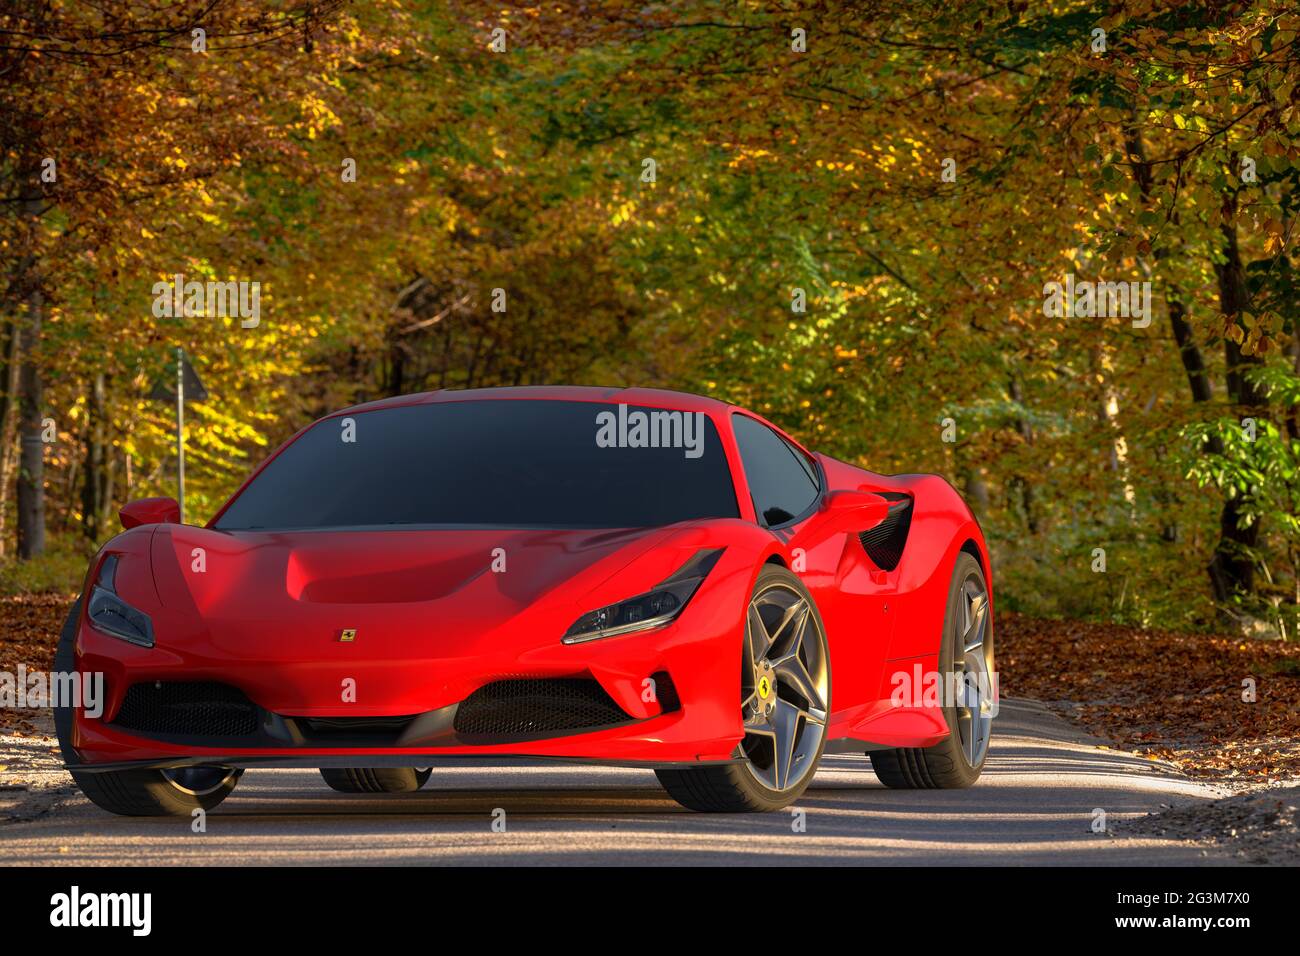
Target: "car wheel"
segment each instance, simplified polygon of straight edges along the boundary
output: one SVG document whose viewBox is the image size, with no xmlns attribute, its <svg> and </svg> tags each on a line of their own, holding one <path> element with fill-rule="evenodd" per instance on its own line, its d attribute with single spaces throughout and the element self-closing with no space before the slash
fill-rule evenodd
<svg viewBox="0 0 1300 956">
<path fill-rule="evenodd" d="M 167 770 L 147 769 L 101 772 L 70 771 L 74 781 L 89 800 L 103 809 L 118 815 L 141 816 L 191 815 L 195 809 L 211 810 L 222 802 L 234 789 L 243 771 L 235 768 L 211 766 L 195 766 Z M 56 673 L 71 673 L 75 668 L 75 648 L 76 626 L 80 605 L 79 599 L 72 607 L 61 632 L 56 652 L 54 669 Z M 72 745 L 74 708 L 60 703 L 54 710 L 55 729 L 64 763 L 75 764 L 81 760 Z"/>
<path fill-rule="evenodd" d="M 326 783 L 334 790 L 346 793 L 401 793 L 418 791 L 429 779 L 433 768 L 321 768 L 320 772 Z"/>
<path fill-rule="evenodd" d="M 872 767 L 880 781 L 890 788 L 915 789 L 944 789 L 969 787 L 980 777 L 986 759 L 991 736 L 993 653 L 987 587 L 980 563 L 971 555 L 962 551 L 955 564 L 945 617 L 944 636 L 939 655 L 939 673 L 952 676 L 943 686 L 957 689 L 956 700 L 945 693 L 943 713 L 951 732 L 943 742 L 928 748 L 902 748 L 869 752 Z"/>
<path fill-rule="evenodd" d="M 118 815 L 131 816 L 191 816 L 196 809 L 211 810 L 223 801 L 234 789 L 243 773 L 242 769 L 214 766 L 194 766 L 167 770 L 146 769 L 90 773 L 71 771 L 73 778 L 86 797 L 101 808 Z"/>
<path fill-rule="evenodd" d="M 746 613 L 745 640 L 741 655 L 741 713 L 744 737 L 740 745 L 743 762 L 695 768 L 655 770 L 661 783 L 673 799 L 688 809 L 710 812 L 768 811 L 787 807 L 803 793 L 814 775 L 824 746 L 830 703 L 830 662 L 824 626 L 812 598 L 798 578 L 783 567 L 768 564 L 759 575 Z"/>
</svg>

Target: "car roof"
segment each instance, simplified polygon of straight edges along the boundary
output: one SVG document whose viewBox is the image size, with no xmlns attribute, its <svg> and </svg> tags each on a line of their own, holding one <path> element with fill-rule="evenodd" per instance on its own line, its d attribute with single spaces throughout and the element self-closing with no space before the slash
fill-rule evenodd
<svg viewBox="0 0 1300 956">
<path fill-rule="evenodd" d="M 443 389 L 382 399 L 352 406 L 325 416 L 331 418 L 341 415 L 402 406 L 467 401 L 496 400 L 530 400 L 579 401 L 670 409 L 714 415 L 736 407 L 725 401 L 672 390 L 636 387 L 568 386 L 512 386 L 469 389 Z"/>
</svg>

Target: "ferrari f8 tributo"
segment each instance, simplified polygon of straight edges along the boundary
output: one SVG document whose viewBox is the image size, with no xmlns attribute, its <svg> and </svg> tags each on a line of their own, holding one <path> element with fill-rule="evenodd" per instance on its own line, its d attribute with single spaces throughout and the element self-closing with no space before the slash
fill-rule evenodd
<svg viewBox="0 0 1300 956">
<path fill-rule="evenodd" d="M 707 811 L 769 810 L 789 805 L 807 788 L 823 753 L 868 752 L 877 777 L 890 787 L 963 787 L 975 782 L 985 761 L 996 703 L 988 558 L 980 528 L 958 494 L 939 476 L 881 476 L 807 450 L 761 417 L 721 401 L 651 389 L 540 387 L 435 392 L 368 403 L 330 415 L 302 430 L 264 462 L 204 527 L 182 525 L 172 499 L 145 499 L 122 508 L 123 531 L 97 554 L 61 636 L 55 670 L 103 680 L 102 707 L 58 706 L 55 721 L 66 765 L 86 796 L 119 815 L 182 814 L 219 804 L 249 767 L 313 767 L 339 792 L 393 792 L 417 790 L 440 764 L 538 758 L 653 768 L 669 795 L 688 808 Z"/>
</svg>

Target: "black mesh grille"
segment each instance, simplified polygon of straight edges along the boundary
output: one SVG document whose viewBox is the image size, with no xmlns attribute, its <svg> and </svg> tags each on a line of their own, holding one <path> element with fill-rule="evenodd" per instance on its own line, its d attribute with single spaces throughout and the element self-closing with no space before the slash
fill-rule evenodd
<svg viewBox="0 0 1300 956">
<path fill-rule="evenodd" d="M 880 496 L 891 501 L 889 514 L 881 523 L 870 529 L 859 533 L 859 538 L 870 559 L 882 570 L 893 571 L 901 560 L 909 529 L 913 506 L 913 499 L 905 494 L 893 492 L 880 492 Z"/>
<path fill-rule="evenodd" d="M 590 729 L 623 723 L 631 719 L 609 696 L 595 679 L 569 678 L 525 678 L 495 681 L 478 689 L 460 704 L 454 722 L 455 731 L 464 734 L 513 736 Z"/>
<path fill-rule="evenodd" d="M 259 725 L 258 709 L 236 688 L 216 682 L 150 682 L 131 685 L 114 722 L 117 727 L 142 733 L 193 736 L 227 737 L 252 735 L 257 732 Z"/>
</svg>

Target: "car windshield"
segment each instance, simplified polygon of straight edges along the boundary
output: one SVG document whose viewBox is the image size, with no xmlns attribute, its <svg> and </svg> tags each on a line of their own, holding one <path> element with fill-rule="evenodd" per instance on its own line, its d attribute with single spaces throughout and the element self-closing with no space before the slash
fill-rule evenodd
<svg viewBox="0 0 1300 956">
<path fill-rule="evenodd" d="M 529 528 L 620 528 L 660 526 L 691 519 L 739 516 L 732 480 L 717 431 L 706 414 L 587 402 L 540 400 L 474 400 L 404 406 L 363 412 L 319 421 L 274 458 L 235 499 L 213 527 L 220 530 L 274 530 L 403 526 L 457 526 Z"/>
</svg>

